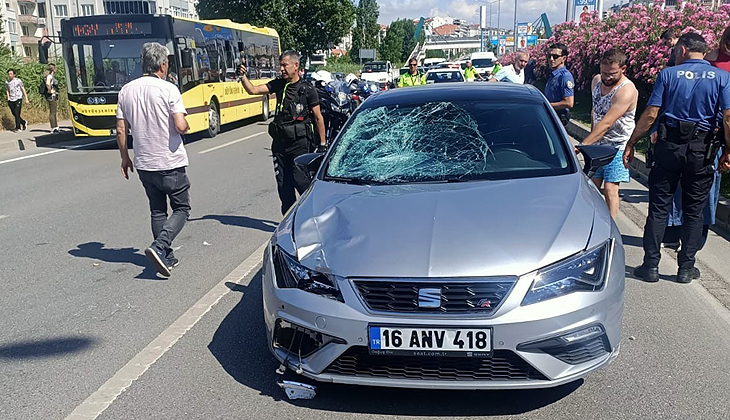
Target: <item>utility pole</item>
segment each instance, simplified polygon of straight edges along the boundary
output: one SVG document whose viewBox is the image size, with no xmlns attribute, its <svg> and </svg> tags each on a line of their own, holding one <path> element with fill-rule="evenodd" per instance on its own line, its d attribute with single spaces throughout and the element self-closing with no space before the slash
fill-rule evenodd
<svg viewBox="0 0 730 420">
<path fill-rule="evenodd" d="M 514 33 L 513 37 L 514 47 L 514 52 L 518 51 L 517 50 L 517 4 L 518 0 L 515 0 L 514 19 Z"/>
</svg>

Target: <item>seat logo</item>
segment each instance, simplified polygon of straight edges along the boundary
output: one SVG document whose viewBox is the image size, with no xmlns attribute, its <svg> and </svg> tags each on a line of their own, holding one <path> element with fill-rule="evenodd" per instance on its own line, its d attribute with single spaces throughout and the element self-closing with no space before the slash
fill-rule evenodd
<svg viewBox="0 0 730 420">
<path fill-rule="evenodd" d="M 418 308 L 439 308 L 441 305 L 441 288 L 420 288 L 418 294 Z"/>
</svg>

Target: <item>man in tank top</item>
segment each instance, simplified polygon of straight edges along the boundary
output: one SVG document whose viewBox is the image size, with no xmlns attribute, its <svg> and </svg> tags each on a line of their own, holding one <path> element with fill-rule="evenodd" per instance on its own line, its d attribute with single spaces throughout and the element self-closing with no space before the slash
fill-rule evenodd
<svg viewBox="0 0 730 420">
<path fill-rule="evenodd" d="M 612 162 L 598 170 L 592 179 L 597 187 L 602 190 L 612 217 L 616 219 L 619 208 L 619 184 L 630 180 L 629 171 L 624 166 L 622 160 L 623 151 L 635 127 L 635 114 L 638 97 L 638 91 L 632 82 L 625 76 L 626 64 L 626 55 L 620 50 L 615 48 L 607 51 L 603 54 L 600 63 L 600 74 L 595 76 L 592 81 L 592 131 L 584 140 L 582 144 L 587 145 L 595 144 L 611 146 L 616 149 L 616 156 Z"/>
</svg>

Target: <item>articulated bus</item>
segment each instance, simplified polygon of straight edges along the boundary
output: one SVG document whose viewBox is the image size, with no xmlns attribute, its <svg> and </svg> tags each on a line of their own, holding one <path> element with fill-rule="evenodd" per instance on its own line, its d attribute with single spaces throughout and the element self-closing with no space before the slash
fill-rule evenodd
<svg viewBox="0 0 730 420">
<path fill-rule="evenodd" d="M 251 117 L 259 116 L 264 120 L 268 118 L 270 109 L 274 109 L 275 98 L 267 96 L 251 96 L 244 91 L 236 73 L 239 64 L 245 60 L 249 77 L 255 85 L 266 83 L 278 75 L 280 47 L 278 33 L 273 29 L 256 27 L 227 20 L 194 20 L 163 15 L 138 14 L 132 15 L 119 14 L 70 18 L 61 21 L 61 35 L 67 78 L 68 93 L 75 137 L 115 135 L 118 92 L 125 83 L 142 76 L 141 57 L 142 45 L 147 42 L 160 42 L 170 50 L 168 80 L 179 88 L 188 114 L 187 118 L 191 132 L 207 131 L 208 136 L 213 137 L 219 132 L 221 125 Z"/>
</svg>

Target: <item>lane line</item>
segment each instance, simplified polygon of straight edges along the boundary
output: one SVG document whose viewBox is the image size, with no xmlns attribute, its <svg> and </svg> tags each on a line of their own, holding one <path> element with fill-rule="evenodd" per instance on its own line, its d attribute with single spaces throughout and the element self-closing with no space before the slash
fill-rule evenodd
<svg viewBox="0 0 730 420">
<path fill-rule="evenodd" d="M 198 154 L 204 154 L 217 150 L 252 138 L 264 134 L 266 134 L 266 132 L 260 132 L 242 138 L 237 140 L 236 140 L 223 144 L 198 152 Z"/>
<path fill-rule="evenodd" d="M 0 165 L 2 164 L 15 162 L 33 158 L 77 149 L 116 141 L 115 139 L 107 139 L 87 144 L 72 146 L 65 146 L 61 148 L 54 150 L 31 155 L 23 156 L 11 159 L 0 161 Z"/>
<path fill-rule="evenodd" d="M 95 419 L 107 408 L 138 379 L 203 317 L 223 297 L 231 291 L 225 282 L 229 282 L 244 285 L 241 281 L 261 265 L 264 251 L 267 245 L 268 239 L 245 260 L 198 301 L 108 380 L 95 392 L 79 405 L 67 416 L 65 420 Z"/>
</svg>

